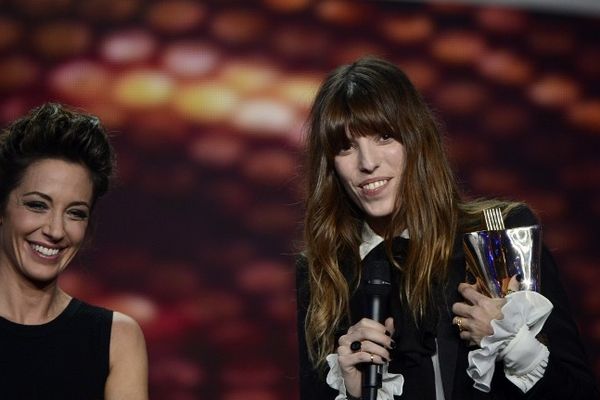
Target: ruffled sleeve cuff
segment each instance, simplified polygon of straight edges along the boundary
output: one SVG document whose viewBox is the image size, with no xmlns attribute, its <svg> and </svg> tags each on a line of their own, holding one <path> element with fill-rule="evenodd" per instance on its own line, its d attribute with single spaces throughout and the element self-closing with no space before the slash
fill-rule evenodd
<svg viewBox="0 0 600 400">
<path fill-rule="evenodd" d="M 393 400 L 395 396 L 400 396 L 403 391 L 404 377 L 400 374 L 395 374 L 389 373 L 387 363 L 383 367 L 382 388 L 378 390 L 377 400 Z M 339 392 L 335 399 L 336 400 L 346 400 L 347 396 L 346 389 L 339 364 L 337 354 L 331 354 L 326 357 L 326 360 L 330 368 L 326 378 L 326 381 L 329 386 Z"/>
<path fill-rule="evenodd" d="M 491 320 L 493 334 L 482 339 L 479 349 L 469 352 L 467 373 L 474 381 L 474 387 L 484 392 L 489 392 L 491 388 L 491 381 L 494 374 L 495 364 L 498 359 L 503 359 L 505 363 L 505 376 L 525 393 L 543 376 L 547 366 L 549 351 L 546 347 L 534 338 L 541 330 L 553 307 L 550 301 L 540 294 L 532 291 L 520 291 L 506 296 L 507 302 L 502 308 L 503 320 Z"/>
</svg>

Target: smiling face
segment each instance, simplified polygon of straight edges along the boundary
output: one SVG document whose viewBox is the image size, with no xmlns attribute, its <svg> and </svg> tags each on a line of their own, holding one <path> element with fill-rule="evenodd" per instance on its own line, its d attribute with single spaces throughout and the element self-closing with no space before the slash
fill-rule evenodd
<svg viewBox="0 0 600 400">
<path fill-rule="evenodd" d="M 33 163 L 26 169 L 20 184 L 11 191 L 0 223 L 0 267 L 28 280 L 40 283 L 45 283 L 55 280 L 66 267 L 78 251 L 84 239 L 91 210 L 93 187 L 88 170 L 83 165 L 56 159 L 43 159 Z"/>
<path fill-rule="evenodd" d="M 356 206 L 364 212 L 366 221 L 376 232 L 381 233 L 386 224 L 387 218 L 394 210 L 404 168 L 406 155 L 404 147 L 400 142 L 390 136 L 384 135 L 370 135 L 349 138 L 349 146 L 341 150 L 334 158 L 335 169 L 344 188 Z"/>
</svg>

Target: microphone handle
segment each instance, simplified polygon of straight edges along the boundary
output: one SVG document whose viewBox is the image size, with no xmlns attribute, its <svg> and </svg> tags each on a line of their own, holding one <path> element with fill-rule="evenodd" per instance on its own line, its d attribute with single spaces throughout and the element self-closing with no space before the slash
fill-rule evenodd
<svg viewBox="0 0 600 400">
<path fill-rule="evenodd" d="M 382 365 L 371 363 L 365 363 L 362 373 L 362 381 L 361 400 L 376 400 L 377 398 L 378 389 L 382 387 Z M 374 320 L 383 324 L 387 307 L 386 306 L 386 296 L 372 295 L 369 305 L 369 317 Z"/>
</svg>

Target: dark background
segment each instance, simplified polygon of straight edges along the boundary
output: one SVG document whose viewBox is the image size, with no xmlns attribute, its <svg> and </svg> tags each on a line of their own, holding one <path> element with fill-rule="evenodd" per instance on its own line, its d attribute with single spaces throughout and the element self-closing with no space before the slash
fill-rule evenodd
<svg viewBox="0 0 600 400">
<path fill-rule="evenodd" d="M 0 0 L 0 123 L 5 124 L 45 100 L 61 101 L 100 116 L 113 135 L 119 158 L 119 180 L 114 190 L 98 205 L 95 240 L 60 281 L 71 295 L 133 315 L 144 328 L 150 356 L 150 382 L 152 399 L 288 400 L 296 398 L 296 347 L 293 255 L 301 249 L 302 200 L 302 126 L 314 92 L 327 71 L 364 54 L 377 54 L 399 64 L 410 75 L 444 125 L 448 150 L 460 181 L 468 195 L 526 200 L 541 216 L 545 241 L 554 251 L 595 373 L 600 377 L 600 276 L 597 226 L 600 214 L 600 114 L 598 16 L 506 8 L 376 1 L 301 0 L 221 1 L 97 0 Z"/>
</svg>

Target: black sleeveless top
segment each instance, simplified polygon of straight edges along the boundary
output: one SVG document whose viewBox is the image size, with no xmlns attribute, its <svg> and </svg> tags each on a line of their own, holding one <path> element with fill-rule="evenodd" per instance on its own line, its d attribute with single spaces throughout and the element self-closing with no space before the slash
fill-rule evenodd
<svg viewBox="0 0 600 400">
<path fill-rule="evenodd" d="M 14 400 L 60 399 L 65 400 L 102 400 L 104 396 L 104 388 L 109 369 L 109 354 L 112 319 L 112 311 L 90 305 L 73 298 L 64 311 L 53 321 L 40 325 L 21 325 L 0 317 L 0 398 Z"/>
</svg>

